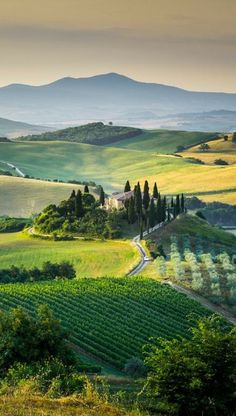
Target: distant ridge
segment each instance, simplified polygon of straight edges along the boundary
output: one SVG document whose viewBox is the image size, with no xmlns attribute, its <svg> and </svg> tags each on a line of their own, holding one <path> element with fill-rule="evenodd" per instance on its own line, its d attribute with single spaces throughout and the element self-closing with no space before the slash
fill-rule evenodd
<svg viewBox="0 0 236 416">
<path fill-rule="evenodd" d="M 0 114 L 6 118 L 12 118 L 29 123 L 58 125 L 62 123 L 69 125 L 75 124 L 79 125 L 100 120 L 106 122 L 112 120 L 114 124 L 131 125 L 137 120 L 138 125 L 145 125 L 152 114 L 152 124 L 161 117 L 169 115 L 208 112 L 224 110 L 229 111 L 236 111 L 236 94 L 213 92 L 200 92 L 188 91 L 177 87 L 153 83 L 141 82 L 116 73 L 108 73 L 85 78 L 66 77 L 41 86 L 34 86 L 22 84 L 13 84 L 0 88 Z"/>
<path fill-rule="evenodd" d="M 41 133 L 49 129 L 45 127 L 41 126 L 32 125 L 30 124 L 17 121 L 10 120 L 8 119 L 0 118 L 0 139 L 5 137 L 6 136 L 9 138 L 14 138 L 23 135 L 27 135 L 35 133 Z"/>
</svg>

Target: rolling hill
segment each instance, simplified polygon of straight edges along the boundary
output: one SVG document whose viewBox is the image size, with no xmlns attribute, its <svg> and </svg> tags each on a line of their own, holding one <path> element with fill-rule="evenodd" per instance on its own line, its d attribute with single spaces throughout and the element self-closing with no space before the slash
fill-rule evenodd
<svg viewBox="0 0 236 416">
<path fill-rule="evenodd" d="M 0 88 L 0 113 L 3 117 L 10 118 L 14 115 L 18 120 L 30 123 L 43 124 L 53 123 L 82 124 L 86 122 L 99 120 L 110 121 L 132 125 L 135 119 L 146 121 L 168 115 L 219 110 L 224 110 L 236 111 L 236 94 L 198 92 L 188 91 L 178 88 L 165 85 L 135 81 L 125 76 L 114 73 L 110 73 L 87 78 L 64 78 L 46 85 L 36 86 L 13 84 Z"/>
<path fill-rule="evenodd" d="M 46 127 L 28 124 L 23 122 L 15 121 L 3 118 L 0 118 L 0 136 L 6 136 L 9 138 L 15 138 L 19 136 L 33 134 L 39 134 L 49 129 L 51 129 Z"/>
<path fill-rule="evenodd" d="M 236 165 L 225 166 L 205 165 L 196 164 L 194 160 L 190 159 L 190 154 L 187 158 L 158 153 L 153 149 L 162 150 L 176 150 L 176 144 L 180 142 L 186 143 L 188 135 L 175 133 L 177 138 L 171 138 L 162 134 L 147 140 L 146 150 L 136 150 L 129 148 L 108 147 L 77 143 L 59 141 L 42 142 L 34 141 L 11 143 L 0 143 L 1 159 L 15 165 L 26 175 L 44 179 L 91 181 L 101 184 L 108 193 L 122 190 L 127 179 L 134 185 L 139 180 L 143 186 L 144 180 L 148 179 L 151 187 L 156 180 L 161 191 L 166 194 L 183 193 L 190 195 L 197 195 L 205 200 L 212 201 L 217 200 L 232 203 L 236 203 L 236 192 L 235 179 Z M 43 182 L 26 179 L 0 176 L 0 187 L 5 196 L 0 203 L 0 214 L 5 214 L 25 217 L 33 213 L 38 212 L 46 205 L 51 202 L 58 202 L 66 197 L 69 190 L 73 189 L 76 185 L 60 184 L 52 182 Z M 191 141 L 198 139 L 202 140 L 203 136 L 195 135 L 189 132 Z M 160 138 L 160 146 L 156 145 Z M 143 146 L 141 140 L 138 145 Z"/>
<path fill-rule="evenodd" d="M 143 130 L 135 128 L 119 126 L 107 125 L 101 122 L 97 122 L 77 127 L 73 127 L 52 132 L 48 132 L 37 135 L 31 135 L 24 137 L 20 137 L 16 140 L 29 141 L 67 141 L 79 143 L 84 143 L 98 145 L 102 145 L 109 144 L 115 142 L 119 140 L 124 140 L 141 135 Z"/>
</svg>

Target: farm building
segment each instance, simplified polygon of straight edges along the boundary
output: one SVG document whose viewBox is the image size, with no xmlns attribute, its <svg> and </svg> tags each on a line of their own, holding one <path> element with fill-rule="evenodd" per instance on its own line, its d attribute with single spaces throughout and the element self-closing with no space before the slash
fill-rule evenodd
<svg viewBox="0 0 236 416">
<path fill-rule="evenodd" d="M 111 208 L 120 209 L 124 207 L 125 203 L 125 201 L 129 200 L 134 194 L 134 191 L 132 190 L 128 192 L 117 193 L 113 193 L 107 200 L 107 208 Z"/>
</svg>

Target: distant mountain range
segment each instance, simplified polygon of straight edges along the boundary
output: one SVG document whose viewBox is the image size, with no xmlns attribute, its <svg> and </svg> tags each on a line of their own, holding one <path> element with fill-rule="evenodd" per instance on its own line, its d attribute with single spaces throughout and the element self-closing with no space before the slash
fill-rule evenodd
<svg viewBox="0 0 236 416">
<path fill-rule="evenodd" d="M 206 117 L 212 120 L 212 113 L 220 110 L 220 114 L 215 114 L 214 121 L 222 119 L 222 109 L 227 112 L 236 112 L 236 94 L 188 91 L 178 88 L 159 84 L 139 82 L 115 73 L 110 73 L 87 78 L 64 78 L 46 85 L 38 86 L 15 84 L 0 88 L 0 116 L 35 124 L 51 125 L 55 128 L 65 126 L 84 124 L 93 121 L 112 121 L 116 124 L 138 125 L 142 127 L 159 127 L 163 119 L 163 124 L 167 129 L 173 123 L 175 129 L 180 121 L 180 128 L 193 129 L 201 125 L 202 113 L 211 112 L 205 117 L 204 130 L 219 129 L 218 125 L 214 129 L 209 120 L 209 126 Z M 228 115 L 226 125 L 222 124 L 226 130 L 234 127 L 235 114 Z"/>
<path fill-rule="evenodd" d="M 4 137 L 13 138 L 20 136 L 34 134 L 39 134 L 44 132 L 47 130 L 49 130 L 48 127 L 38 126 L 25 123 L 11 120 L 2 118 L 0 118 L 0 137 Z"/>
</svg>

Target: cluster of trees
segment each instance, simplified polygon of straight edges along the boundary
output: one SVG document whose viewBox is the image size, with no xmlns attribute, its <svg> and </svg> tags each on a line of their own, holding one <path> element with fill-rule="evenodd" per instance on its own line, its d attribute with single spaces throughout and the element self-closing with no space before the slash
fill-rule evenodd
<svg viewBox="0 0 236 416">
<path fill-rule="evenodd" d="M 8 387 L 11 389 L 28 382 L 33 390 L 54 397 L 76 393 L 80 393 L 86 385 L 86 377 L 80 373 L 79 367 L 81 363 L 75 355 L 70 347 L 68 334 L 64 332 L 59 322 L 53 315 L 47 305 L 40 305 L 37 310 L 34 317 L 30 316 L 24 309 L 20 307 L 12 309 L 8 311 L 0 311 L 0 387 Z"/>
<path fill-rule="evenodd" d="M 79 189 L 76 193 L 74 189 L 68 199 L 63 201 L 57 206 L 53 204 L 48 206 L 36 217 L 34 225 L 37 230 L 42 233 L 57 233 L 61 235 L 65 234 L 76 233 L 91 237 L 96 237 L 113 238 L 119 236 L 120 231 L 117 216 L 112 212 L 100 208 L 105 205 L 105 194 L 103 189 L 101 186 L 99 200 L 95 200 L 94 196 L 90 194 L 87 184 L 84 188 L 84 193 Z"/>
<path fill-rule="evenodd" d="M 0 233 L 9 232 L 15 232 L 23 230 L 23 229 L 31 224 L 31 220 L 29 219 L 14 218 L 8 217 L 0 217 Z"/>
<path fill-rule="evenodd" d="M 151 194 L 148 181 L 146 179 L 142 193 L 139 181 L 136 186 L 135 184 L 133 196 L 125 202 L 125 205 L 127 212 L 128 223 L 132 224 L 138 221 L 142 228 L 143 224 L 149 228 L 161 223 L 167 220 L 170 221 L 171 217 L 175 218 L 181 213 L 185 211 L 185 204 L 184 195 L 177 195 L 174 199 L 174 197 L 167 199 L 167 196 L 162 197 L 155 181 L 152 192 Z M 132 189 L 128 180 L 125 185 L 124 192 L 128 192 Z"/>
<path fill-rule="evenodd" d="M 36 267 L 28 270 L 22 267 L 18 267 L 14 266 L 8 269 L 0 269 L 0 283 L 32 282 L 48 280 L 62 279 L 72 279 L 76 277 L 76 273 L 74 267 L 69 262 L 65 261 L 58 264 L 58 263 L 45 262 L 40 270 Z"/>
<path fill-rule="evenodd" d="M 192 335 L 191 339 L 169 340 L 158 339 L 146 348 L 146 358 L 145 363 L 149 369 L 145 390 L 147 394 L 147 406 L 154 414 L 186 416 L 198 415 L 217 416 L 225 415 L 231 416 L 235 415 L 236 397 L 236 330 L 226 324 L 223 318 L 214 315 L 209 318 L 204 318 L 198 322 L 197 326 L 192 329 Z"/>
</svg>

